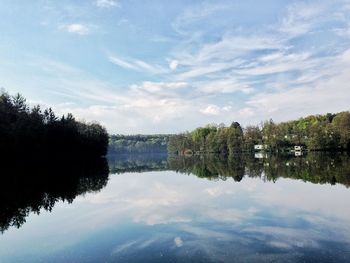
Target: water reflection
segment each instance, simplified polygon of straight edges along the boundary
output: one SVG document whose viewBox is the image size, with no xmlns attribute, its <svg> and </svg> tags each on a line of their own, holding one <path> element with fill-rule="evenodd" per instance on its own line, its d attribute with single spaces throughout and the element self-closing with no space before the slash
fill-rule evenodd
<svg viewBox="0 0 350 263">
<path fill-rule="evenodd" d="M 307 182 L 322 184 L 327 183 L 332 185 L 339 183 L 349 187 L 350 185 L 350 158 L 348 154 L 344 153 L 311 153 L 303 156 L 287 155 L 270 155 L 264 154 L 258 158 L 254 155 L 237 155 L 233 156 L 207 155 L 187 157 L 179 156 L 154 155 L 126 156 L 110 156 L 109 165 L 111 173 L 139 172 L 172 170 L 180 173 L 193 174 L 200 178 L 205 178 L 211 180 L 226 180 L 230 178 L 237 182 L 241 181 L 244 177 L 258 177 L 266 181 L 275 181 L 279 178 L 283 178 L 300 179 Z"/>
<path fill-rule="evenodd" d="M 167 160 L 167 154 L 148 154 L 140 155 L 134 154 L 136 155 L 108 155 L 108 162 L 110 170 L 110 173 L 117 174 L 129 172 L 140 172 L 157 171 L 161 171 L 168 170 L 169 168 Z"/>
<path fill-rule="evenodd" d="M 3 232 L 11 226 L 19 227 L 26 222 L 26 217 L 31 213 L 39 214 L 43 210 L 51 211 L 57 201 L 65 201 L 71 204 L 77 196 L 85 193 L 98 191 L 107 185 L 108 177 L 108 165 L 106 159 L 67 159 L 63 158 L 57 159 L 51 159 L 47 158 L 34 160 L 27 157 L 19 156 L 16 158 L 1 158 L 0 163 L 1 170 L 0 183 L 1 187 L 0 196 L 0 231 Z"/>
<path fill-rule="evenodd" d="M 26 223 L 20 229 L 10 228 L 0 236 L 0 261 L 9 262 L 350 262 L 350 212 L 346 200 L 350 199 L 349 182 L 349 157 L 344 154 L 327 155 L 319 154 L 310 154 L 302 157 L 284 156 L 268 156 L 261 158 L 250 156 L 236 156 L 229 158 L 218 156 L 199 156 L 188 158 L 158 156 L 154 158 L 142 156 L 133 159 L 129 156 L 109 159 L 111 173 L 107 185 L 101 183 L 95 188 L 90 186 L 82 189 L 103 189 L 97 192 L 85 191 L 84 195 L 76 196 L 72 204 L 57 202 L 51 213 L 45 211 L 39 216 L 30 214 Z"/>
</svg>

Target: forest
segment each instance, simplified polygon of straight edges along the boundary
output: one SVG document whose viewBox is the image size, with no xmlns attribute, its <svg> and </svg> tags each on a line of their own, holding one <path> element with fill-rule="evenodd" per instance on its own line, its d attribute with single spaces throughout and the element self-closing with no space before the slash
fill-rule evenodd
<svg viewBox="0 0 350 263">
<path fill-rule="evenodd" d="M 146 154 L 144 153 L 150 154 L 167 153 L 167 146 L 170 135 L 121 135 L 111 135 L 109 141 L 109 155 L 118 154 Z"/>
<path fill-rule="evenodd" d="M 25 98 L 19 94 L 12 96 L 5 92 L 0 92 L 0 137 L 1 153 L 8 155 L 17 155 L 21 154 L 32 157 L 37 156 L 45 156 L 60 155 L 81 156 L 98 157 L 106 155 L 108 147 L 108 134 L 105 128 L 97 123 L 86 123 L 81 121 L 77 121 L 71 113 L 60 117 L 56 116 L 51 108 L 43 109 L 38 105 L 31 108 L 28 105 Z"/>
<path fill-rule="evenodd" d="M 350 113 L 347 111 L 334 114 L 328 113 L 324 115 L 313 115 L 295 120 L 280 123 L 276 123 L 272 120 L 266 121 L 259 125 L 243 127 L 237 122 L 233 122 L 228 128 L 224 125 L 208 125 L 204 127 L 200 127 L 191 132 L 174 135 L 169 137 L 168 146 L 168 152 L 180 155 L 198 153 L 218 153 L 231 155 L 238 152 L 249 152 L 254 151 L 254 145 L 261 145 L 264 151 L 274 152 L 289 151 L 296 146 L 302 146 L 305 150 L 314 151 L 319 151 L 324 150 L 329 151 L 350 150 Z"/>
</svg>

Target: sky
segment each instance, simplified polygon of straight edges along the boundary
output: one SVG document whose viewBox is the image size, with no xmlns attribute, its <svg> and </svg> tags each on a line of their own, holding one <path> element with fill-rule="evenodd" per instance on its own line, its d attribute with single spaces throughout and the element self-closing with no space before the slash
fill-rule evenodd
<svg viewBox="0 0 350 263">
<path fill-rule="evenodd" d="M 104 125 L 110 133 L 133 134 L 143 133 L 150 134 L 182 132 L 212 123 L 229 125 L 233 121 L 238 121 L 244 126 L 258 123 L 271 118 L 277 122 L 290 120 L 313 114 L 350 110 L 350 0 L 319 1 L 289 1 L 277 0 L 255 1 L 215 1 L 179 0 L 175 1 L 149 0 L 63 0 L 59 1 L 49 0 L 24 1 L 20 0 L 0 0 L 0 87 L 11 94 L 21 93 L 31 105 L 39 104 L 45 107 L 52 107 L 57 114 L 73 113 L 78 120 L 97 121 Z"/>
</svg>

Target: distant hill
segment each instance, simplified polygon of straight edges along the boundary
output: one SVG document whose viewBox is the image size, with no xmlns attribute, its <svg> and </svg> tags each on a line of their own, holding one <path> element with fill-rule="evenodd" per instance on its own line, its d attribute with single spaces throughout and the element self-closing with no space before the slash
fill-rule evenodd
<svg viewBox="0 0 350 263">
<path fill-rule="evenodd" d="M 118 154 L 141 154 L 150 153 L 154 154 L 159 153 L 167 153 L 167 146 L 170 135 L 122 135 L 116 134 L 118 135 L 111 135 L 109 139 L 109 155 Z"/>
</svg>

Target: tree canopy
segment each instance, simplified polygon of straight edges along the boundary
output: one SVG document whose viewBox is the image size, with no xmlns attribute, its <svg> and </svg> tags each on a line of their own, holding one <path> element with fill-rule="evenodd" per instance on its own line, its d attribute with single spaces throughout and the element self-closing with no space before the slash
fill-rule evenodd
<svg viewBox="0 0 350 263">
<path fill-rule="evenodd" d="M 219 125 L 209 125 L 195 129 L 194 131 L 170 136 L 168 146 L 168 152 L 172 153 L 183 154 L 196 152 L 201 153 L 212 153 L 233 154 L 237 152 L 250 151 L 254 151 L 254 145 L 263 145 L 263 148 L 268 151 L 285 151 L 297 145 L 309 150 L 350 150 L 350 113 L 347 111 L 334 114 L 328 113 L 324 115 L 313 115 L 295 120 L 280 123 L 276 123 L 272 120 L 266 121 L 260 125 L 243 127 L 237 122 L 232 122 L 231 126 Z"/>
</svg>

